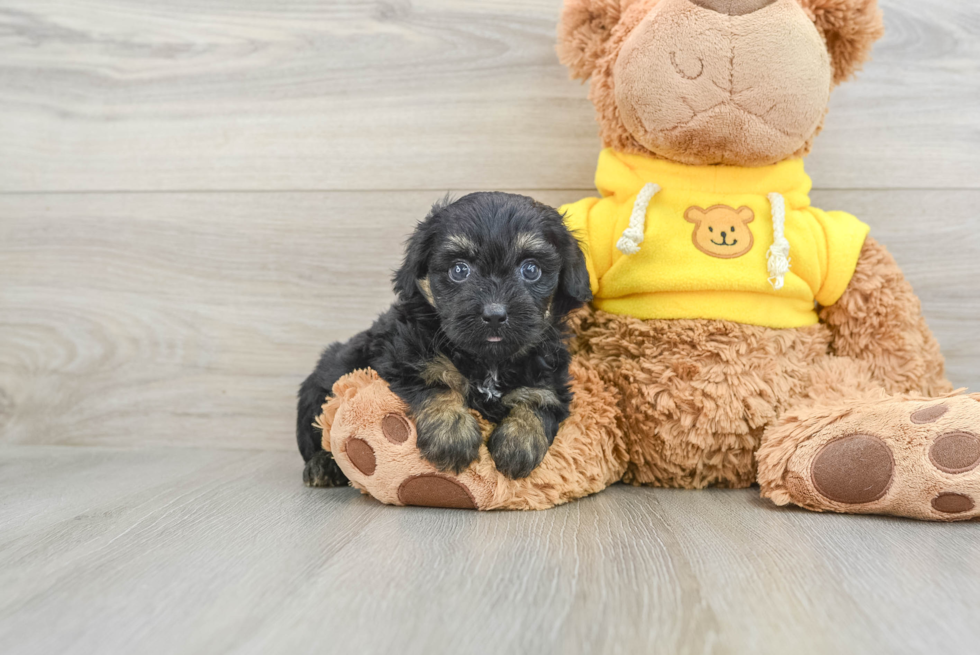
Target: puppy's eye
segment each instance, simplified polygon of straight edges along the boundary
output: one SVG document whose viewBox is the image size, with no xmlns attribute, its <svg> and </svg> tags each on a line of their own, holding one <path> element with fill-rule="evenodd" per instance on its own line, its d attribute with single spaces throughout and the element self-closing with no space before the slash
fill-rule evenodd
<svg viewBox="0 0 980 655">
<path fill-rule="evenodd" d="M 526 260 L 521 264 L 520 271 L 522 278 L 529 282 L 534 282 L 540 279 L 542 275 L 541 269 L 537 262 L 533 260 Z"/>
<path fill-rule="evenodd" d="M 449 276 L 452 281 L 459 283 L 464 281 L 470 276 L 470 268 L 466 262 L 456 262 L 449 268 Z"/>
</svg>

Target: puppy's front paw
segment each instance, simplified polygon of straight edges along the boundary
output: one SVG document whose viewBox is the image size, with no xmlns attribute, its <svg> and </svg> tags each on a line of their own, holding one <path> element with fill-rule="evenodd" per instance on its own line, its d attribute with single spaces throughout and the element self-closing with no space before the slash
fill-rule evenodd
<svg viewBox="0 0 980 655">
<path fill-rule="evenodd" d="M 526 407 L 520 406 L 514 408 L 508 416 L 498 425 L 489 438 L 488 449 L 499 472 L 512 479 L 526 478 L 542 461 L 550 445 L 542 420 L 534 411 Z"/>
<path fill-rule="evenodd" d="M 461 401 L 457 394 L 450 392 L 435 395 L 428 399 L 416 413 L 417 445 L 423 457 L 440 470 L 459 474 L 478 458 L 482 437 L 478 422 Z"/>
<path fill-rule="evenodd" d="M 338 487 L 348 485 L 348 480 L 330 453 L 326 451 L 319 451 L 306 463 L 303 474 L 304 483 L 310 487 Z"/>
</svg>

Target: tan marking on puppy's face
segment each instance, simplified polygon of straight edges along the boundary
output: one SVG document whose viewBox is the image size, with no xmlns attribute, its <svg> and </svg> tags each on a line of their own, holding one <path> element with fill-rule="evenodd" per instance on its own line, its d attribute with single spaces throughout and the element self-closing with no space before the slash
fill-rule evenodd
<svg viewBox="0 0 980 655">
<path fill-rule="evenodd" d="M 691 207 L 684 213 L 685 220 L 695 224 L 692 240 L 695 246 L 701 251 L 713 257 L 725 259 L 741 257 L 753 248 L 754 238 L 748 226 L 754 219 L 754 212 L 744 205 L 737 210 L 725 205 L 716 205 L 706 209 Z"/>
<path fill-rule="evenodd" d="M 430 278 L 426 277 L 417 280 L 417 285 L 420 291 L 432 307 L 436 307 L 434 296 L 431 290 Z"/>
<path fill-rule="evenodd" d="M 513 249 L 518 252 L 522 252 L 548 250 L 553 250 L 552 246 L 541 236 L 537 234 L 524 232 L 519 234 L 514 238 L 513 245 Z"/>
<path fill-rule="evenodd" d="M 459 254 L 467 256 L 474 256 L 477 252 L 477 246 L 471 239 L 464 235 L 451 235 L 445 240 L 448 248 L 455 251 Z"/>
</svg>

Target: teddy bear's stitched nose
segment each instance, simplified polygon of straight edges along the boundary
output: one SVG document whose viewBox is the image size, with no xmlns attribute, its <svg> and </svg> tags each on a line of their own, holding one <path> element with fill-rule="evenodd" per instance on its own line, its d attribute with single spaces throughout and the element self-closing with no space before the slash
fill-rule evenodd
<svg viewBox="0 0 980 655">
<path fill-rule="evenodd" d="M 775 2 L 777 0 L 691 0 L 691 2 L 707 9 L 732 16 L 739 16 L 749 14 L 765 7 Z"/>
</svg>

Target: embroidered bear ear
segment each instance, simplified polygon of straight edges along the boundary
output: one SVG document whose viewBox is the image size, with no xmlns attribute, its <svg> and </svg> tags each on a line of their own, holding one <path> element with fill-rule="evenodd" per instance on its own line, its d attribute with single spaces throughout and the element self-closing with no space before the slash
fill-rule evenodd
<svg viewBox="0 0 980 655">
<path fill-rule="evenodd" d="M 800 4 L 812 20 L 823 37 L 832 60 L 834 86 L 850 78 L 870 57 L 872 46 L 884 33 L 882 14 L 877 5 L 877 0 L 800 0 Z"/>
<path fill-rule="evenodd" d="M 560 61 L 569 68 L 572 78 L 585 80 L 590 77 L 596 67 L 597 62 L 605 52 L 605 46 L 615 25 L 619 22 L 622 12 L 636 0 L 565 0 L 564 6 L 558 28 L 558 41 L 557 50 Z"/>
<path fill-rule="evenodd" d="M 744 224 L 747 224 L 753 221 L 755 217 L 754 211 L 750 208 L 746 206 L 742 206 L 737 210 L 736 214 L 741 222 Z"/>
<path fill-rule="evenodd" d="M 707 211 L 701 207 L 693 206 L 685 211 L 684 217 L 686 221 L 697 224 L 703 221 L 707 216 Z"/>
</svg>

